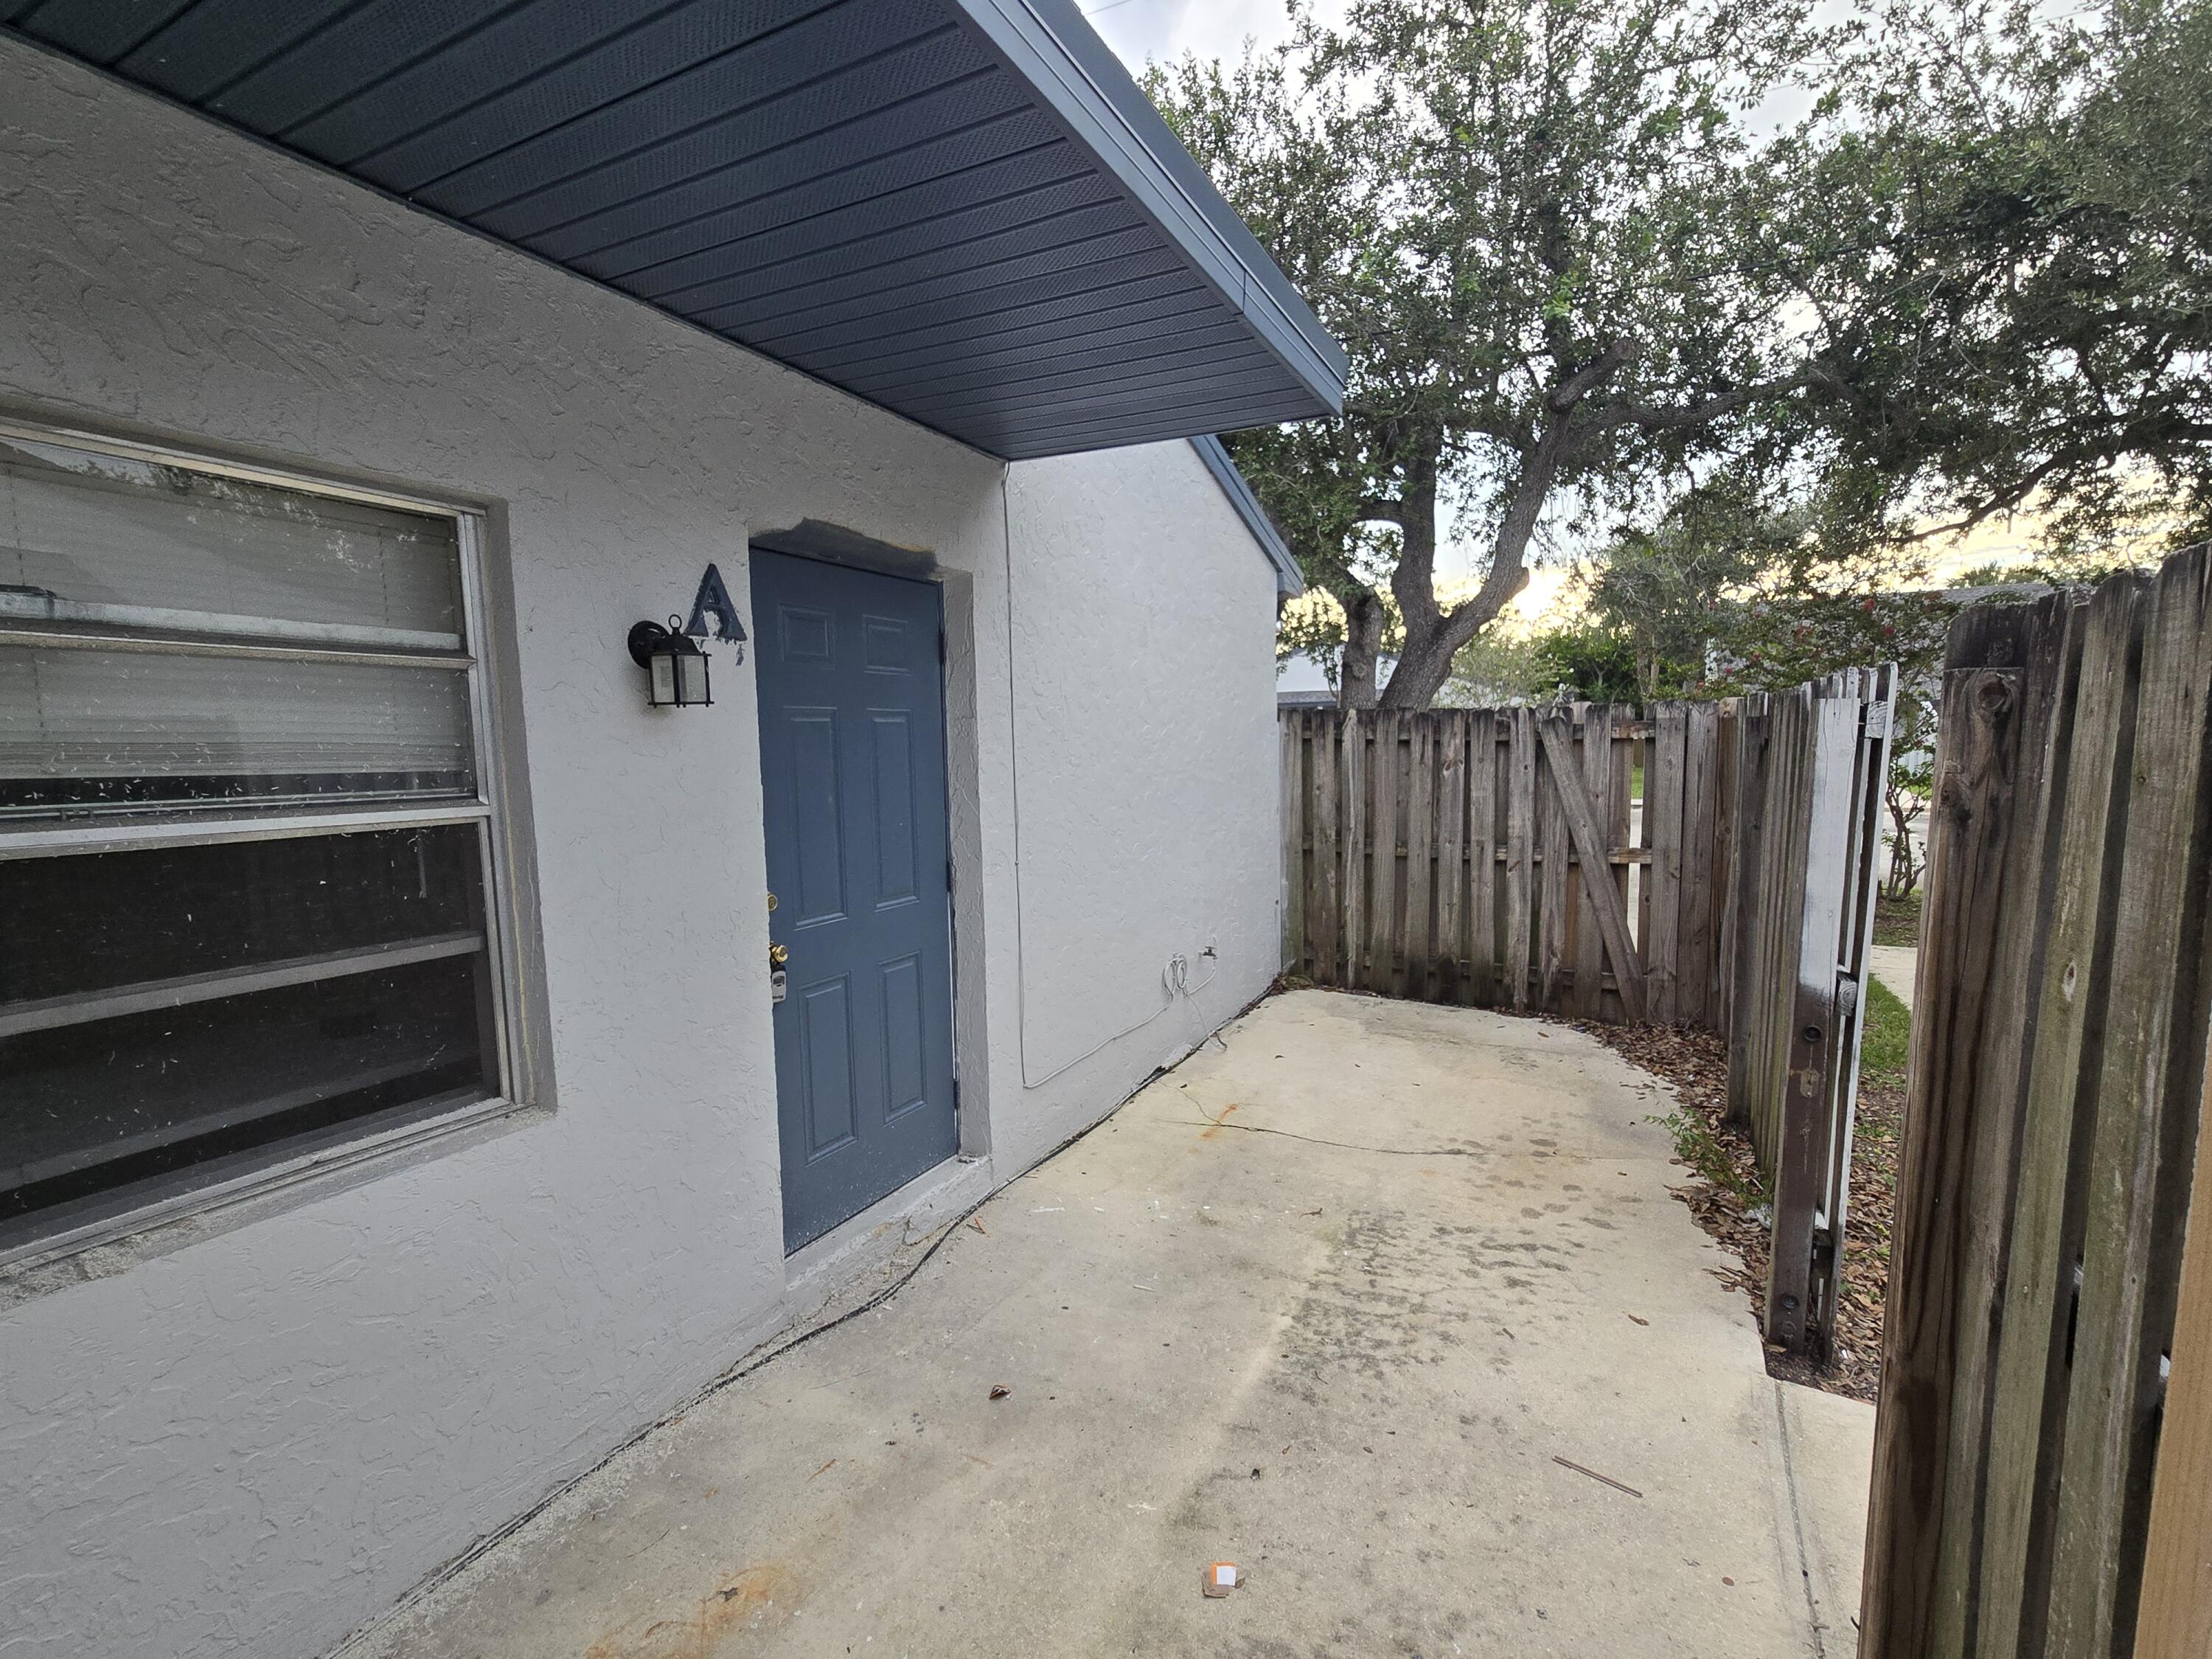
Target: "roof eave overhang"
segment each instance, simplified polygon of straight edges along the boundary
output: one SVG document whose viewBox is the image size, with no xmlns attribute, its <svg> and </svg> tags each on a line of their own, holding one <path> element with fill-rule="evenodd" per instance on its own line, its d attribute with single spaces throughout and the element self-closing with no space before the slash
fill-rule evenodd
<svg viewBox="0 0 2212 1659">
<path fill-rule="evenodd" d="M 0 0 L 0 28 L 413 208 L 599 284 L 991 455 L 1018 459 L 1191 436 L 1341 412 L 1347 367 L 1344 353 L 1069 0 L 756 0 L 743 8 L 714 0 L 523 0 L 451 12 L 331 0 L 309 15 L 277 0 Z"/>
<path fill-rule="evenodd" d="M 953 8 L 981 34 L 1015 74 L 1026 82 L 1251 324 L 1255 333 L 1312 392 L 1323 414 L 1341 414 L 1348 375 L 1347 355 L 1181 144 L 1150 100 L 1069 0 L 949 0 Z"/>
</svg>

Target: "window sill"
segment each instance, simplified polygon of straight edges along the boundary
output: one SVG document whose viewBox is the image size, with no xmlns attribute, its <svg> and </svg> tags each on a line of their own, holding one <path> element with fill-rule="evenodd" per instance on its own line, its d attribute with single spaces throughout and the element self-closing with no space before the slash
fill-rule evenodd
<svg viewBox="0 0 2212 1659">
<path fill-rule="evenodd" d="M 0 1249 L 0 1311 L 70 1286 L 113 1275 L 135 1265 L 551 1117 L 551 1109 L 494 1097 L 296 1156 L 167 1196 L 155 1196 L 119 1212 L 88 1219 L 58 1232 Z"/>
</svg>

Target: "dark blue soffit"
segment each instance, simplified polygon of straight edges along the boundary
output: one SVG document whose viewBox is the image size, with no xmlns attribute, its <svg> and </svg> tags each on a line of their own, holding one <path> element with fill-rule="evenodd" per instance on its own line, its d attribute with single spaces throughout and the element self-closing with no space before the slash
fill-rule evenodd
<svg viewBox="0 0 2212 1659">
<path fill-rule="evenodd" d="M 555 263 L 991 453 L 1018 459 L 1310 417 L 1341 408 L 1345 356 L 1069 0 L 0 0 L 0 25 L 427 210 Z"/>
<path fill-rule="evenodd" d="M 1293 555 L 1217 436 L 1203 435 L 1189 441 L 1256 540 L 1264 556 L 1276 570 L 1279 596 L 1291 598 L 1305 591 L 1304 578 Z"/>
</svg>

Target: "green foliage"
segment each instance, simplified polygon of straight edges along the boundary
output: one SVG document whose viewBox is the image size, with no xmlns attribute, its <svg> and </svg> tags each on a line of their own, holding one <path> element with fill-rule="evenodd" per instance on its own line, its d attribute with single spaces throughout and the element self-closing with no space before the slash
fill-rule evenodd
<svg viewBox="0 0 2212 1659">
<path fill-rule="evenodd" d="M 1523 635 L 1484 634 L 1461 649 L 1438 702 L 1447 707 L 1482 707 L 1560 700 L 1636 704 L 1646 699 L 1640 688 L 1638 645 L 1628 631 L 1576 621 Z M 1668 658 L 1659 663 L 1657 696 L 1689 696 L 1698 674 L 1698 664 Z"/>
<path fill-rule="evenodd" d="M 1632 637 L 1647 697 L 1667 662 L 1727 657 L 1737 684 L 1792 683 L 1828 665 L 1921 656 L 1886 600 L 1863 624 L 1847 614 L 1865 596 L 1927 585 L 1912 548 L 1937 530 L 2026 510 L 2044 515 L 2045 558 L 2028 574 L 2069 580 L 2212 531 L 2212 0 L 2106 0 L 2069 10 L 2033 0 L 1887 0 L 1824 31 L 1806 0 L 1537 0 L 1509 8 L 1453 0 L 1352 0 L 1338 28 L 1296 0 L 1293 44 L 1229 68 L 1188 60 L 1152 75 L 1155 100 L 1352 356 L 1345 416 L 1231 436 L 1231 447 L 1316 585 L 1343 605 L 1346 698 L 1372 697 L 1371 660 L 1397 629 L 1402 661 L 1385 702 L 1425 703 L 1520 586 L 1547 538 L 1610 544 L 1589 582 L 1595 620 Z M 1436 550 L 1455 534 L 1486 550 L 1475 592 L 1446 610 L 1435 594 Z M 1810 115 L 1777 139 L 1755 143 L 1741 115 L 1794 82 L 1817 94 Z"/>
<path fill-rule="evenodd" d="M 1930 798 L 1941 665 L 1949 629 L 1961 606 L 1941 592 L 1924 589 L 1868 592 L 1801 588 L 1751 599 L 1734 608 L 1725 633 L 1729 661 L 1708 684 L 1710 696 L 1783 690 L 1844 668 L 1894 662 L 1899 671 L 1885 800 L 1892 859 L 1883 883 L 1891 896 L 1903 896 L 1917 884 L 1922 860 L 1909 826 Z"/>
<path fill-rule="evenodd" d="M 1584 623 L 1571 623 L 1544 631 L 1531 641 L 1536 657 L 1548 679 L 1571 699 L 1613 702 L 1639 702 L 1636 645 L 1626 633 Z"/>
<path fill-rule="evenodd" d="M 1455 655 L 1450 674 L 1436 701 L 1443 707 L 1481 708 L 1549 701 L 1556 693 L 1559 678 L 1540 652 L 1537 640 L 1492 629 L 1474 637 Z"/>
<path fill-rule="evenodd" d="M 1657 512 L 1703 469 L 1759 476 L 1783 464 L 1747 415 L 1764 398 L 1802 392 L 1808 365 L 1788 263 L 1771 255 L 1769 191 L 1738 118 L 1819 54 L 1808 0 L 1542 0 L 1512 7 L 1468 6 L 1463 0 L 1352 0 L 1341 28 L 1322 27 L 1304 0 L 1294 0 L 1297 41 L 1228 70 L 1192 60 L 1152 73 L 1149 90 L 1192 150 L 1352 355 L 1344 418 L 1234 435 L 1231 447 L 1316 585 L 1338 596 L 1346 611 L 1346 695 L 1357 696 L 1380 617 L 1371 603 L 1387 586 L 1406 629 L 1401 663 L 1383 700 L 1398 706 L 1425 705 L 1465 647 L 1522 587 L 1540 525 L 1570 530 Z M 1479 588 L 1446 611 L 1435 594 L 1435 551 L 1453 529 L 1489 550 Z"/>
<path fill-rule="evenodd" d="M 1662 1116 L 1650 1115 L 1646 1121 L 1667 1129 L 1671 1135 L 1676 1156 L 1685 1167 L 1715 1188 L 1730 1193 L 1748 1207 L 1763 1201 L 1765 1193 L 1754 1173 L 1739 1174 L 1736 1164 L 1705 1118 L 1686 1109 Z"/>
<path fill-rule="evenodd" d="M 1878 978 L 1869 975 L 1866 981 L 1865 1021 L 1862 1037 L 1861 1066 L 1862 1074 L 1869 1080 L 1902 1086 L 1905 1080 L 1910 1054 L 1911 1014 L 1902 1000 Z"/>
<path fill-rule="evenodd" d="M 1693 489 L 1650 531 L 1628 530 L 1601 553 L 1582 580 L 1588 611 L 1600 624 L 1626 635 L 1633 643 L 1638 686 L 1644 700 L 1702 691 L 1709 659 L 1733 647 L 1748 602 L 1830 593 L 1875 576 L 1893 579 L 1906 563 L 1896 556 L 1847 544 L 1838 551 L 1824 541 L 1801 514 L 1778 513 L 1738 480 L 1729 479 Z"/>
<path fill-rule="evenodd" d="M 2204 0 L 2118 0 L 2066 10 L 2020 0 L 1960 0 L 1940 7 L 1893 0 L 1834 70 L 1832 95 L 1771 156 L 1776 236 L 1796 249 L 1802 306 L 1829 320 L 1817 446 L 1825 487 L 1863 525 L 1904 528 L 1938 515 L 1963 524 L 2030 507 L 2051 510 L 2053 547 L 2066 558 L 2110 558 L 2147 534 L 2179 545 L 2212 529 L 2212 6 Z"/>
<path fill-rule="evenodd" d="M 1877 895 L 1873 940 L 1877 945 L 1917 947 L 1924 896 L 1917 890 L 1895 897 L 1884 894 Z"/>
</svg>

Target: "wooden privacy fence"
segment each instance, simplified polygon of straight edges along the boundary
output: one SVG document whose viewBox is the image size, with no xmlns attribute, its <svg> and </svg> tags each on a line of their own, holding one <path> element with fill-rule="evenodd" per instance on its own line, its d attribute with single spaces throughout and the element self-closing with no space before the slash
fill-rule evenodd
<svg viewBox="0 0 2212 1659">
<path fill-rule="evenodd" d="M 1601 1020 L 1690 1024 L 1729 1036 L 1730 1109 L 1749 1125 L 1774 1194 L 1775 1250 L 1767 1317 L 1771 1339 L 1818 1353 L 1834 1327 L 1835 1242 L 1842 1237 L 1858 1052 L 1858 1018 L 1894 672 L 1852 671 L 1782 694 L 1714 702 L 1396 712 L 1284 711 L 1280 727 L 1286 967 L 1321 985 Z"/>
<path fill-rule="evenodd" d="M 2212 558 L 2200 548 L 2149 577 L 2114 578 L 2094 594 L 1967 611 L 1953 628 L 1944 680 L 1910 1088 L 1893 1239 L 1863 1620 L 1865 1659 L 2200 1659 L 2212 1649 L 2212 1151 L 2200 1143 L 2212 974 L 2206 885 L 2212 869 Z"/>
<path fill-rule="evenodd" d="M 1651 710 L 1595 704 L 1410 712 L 1285 711 L 1282 718 L 1287 967 L 1317 983 L 1425 1000 L 1504 1006 L 1614 1022 L 1647 1018 L 1722 1029 L 1729 986 L 1722 934 L 1732 817 L 1719 810 L 1731 787 L 1732 711 L 1723 703 L 1675 703 Z"/>
</svg>

